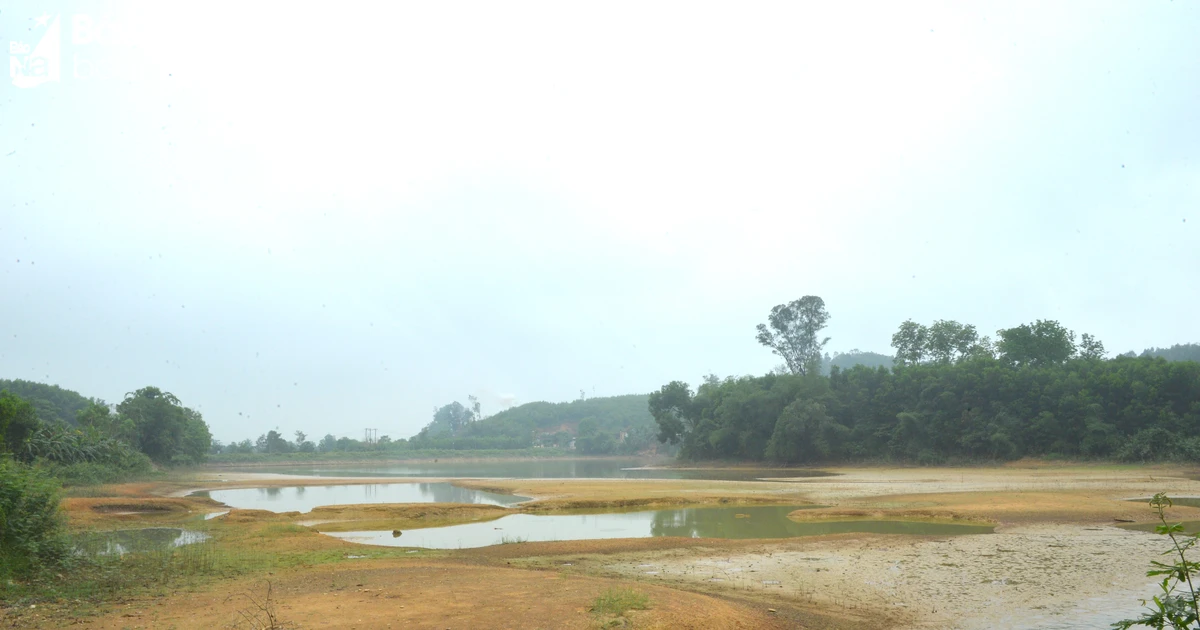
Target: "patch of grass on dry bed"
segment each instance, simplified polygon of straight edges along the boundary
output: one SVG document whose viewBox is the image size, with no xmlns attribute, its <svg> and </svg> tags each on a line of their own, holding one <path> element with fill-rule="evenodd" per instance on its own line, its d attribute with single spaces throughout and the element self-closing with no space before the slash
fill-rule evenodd
<svg viewBox="0 0 1200 630">
<path fill-rule="evenodd" d="M 648 610 L 650 601 L 648 595 L 634 589 L 625 587 L 614 587 L 607 590 L 594 600 L 590 611 L 602 616 L 622 616 L 630 610 Z"/>
</svg>

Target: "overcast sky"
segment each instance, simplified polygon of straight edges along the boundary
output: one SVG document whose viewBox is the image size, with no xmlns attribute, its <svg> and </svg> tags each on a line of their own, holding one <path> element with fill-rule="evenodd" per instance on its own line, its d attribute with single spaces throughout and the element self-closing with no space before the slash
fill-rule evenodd
<svg viewBox="0 0 1200 630">
<path fill-rule="evenodd" d="M 506 404 L 652 391 L 670 380 L 763 373 L 781 362 L 753 339 L 771 306 L 812 293 L 823 297 L 831 314 L 829 350 L 890 351 L 890 336 L 902 320 L 956 319 L 988 332 L 1045 317 L 1098 336 L 1112 353 L 1200 340 L 1200 4 L 1192 2 L 1005 2 L 988 3 L 792 3 L 718 8 L 702 3 L 401 3 L 308 5 L 255 3 L 7 2 L 0 11 L 0 39 L 10 63 L 0 96 L 0 376 L 53 383 L 113 402 L 141 386 L 157 385 L 202 411 L 218 440 L 250 439 L 271 428 L 360 437 L 365 426 L 398 438 L 420 430 L 435 406 L 474 394 L 491 414 Z M 41 82 L 29 55 L 58 55 L 59 80 Z"/>
</svg>

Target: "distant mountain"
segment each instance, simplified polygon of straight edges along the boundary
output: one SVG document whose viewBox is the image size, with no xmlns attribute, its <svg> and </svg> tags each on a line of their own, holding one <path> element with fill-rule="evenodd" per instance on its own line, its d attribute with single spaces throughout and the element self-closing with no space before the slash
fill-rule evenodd
<svg viewBox="0 0 1200 630">
<path fill-rule="evenodd" d="M 1146 350 L 1141 353 L 1140 357 L 1162 357 L 1169 361 L 1193 361 L 1200 362 L 1200 344 L 1194 343 L 1187 344 L 1176 344 L 1169 348 L 1151 348 Z"/>
<path fill-rule="evenodd" d="M 860 365 L 872 368 L 880 367 L 891 368 L 893 364 L 893 357 L 888 355 L 854 349 L 844 353 L 836 353 L 831 357 L 827 357 L 822 364 L 822 373 L 828 375 L 832 366 L 836 366 L 842 371 Z"/>
<path fill-rule="evenodd" d="M 24 399 L 33 404 L 40 419 L 46 422 L 59 422 L 75 426 L 77 413 L 88 405 L 89 400 L 75 391 L 62 388 L 57 385 L 50 385 L 17 379 L 13 380 L 0 379 L 0 391 L 7 391 Z"/>
</svg>

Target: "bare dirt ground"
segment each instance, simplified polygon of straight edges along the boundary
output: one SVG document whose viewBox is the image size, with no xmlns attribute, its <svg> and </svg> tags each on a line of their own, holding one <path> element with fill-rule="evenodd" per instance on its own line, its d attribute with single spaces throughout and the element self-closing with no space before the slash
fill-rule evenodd
<svg viewBox="0 0 1200 630">
<path fill-rule="evenodd" d="M 624 584 L 619 581 L 559 573 L 419 560 L 415 561 L 365 561 L 359 567 L 347 562 L 331 568 L 292 571 L 251 580 L 239 580 L 197 593 L 180 593 L 170 597 L 129 602 L 114 613 L 84 621 L 86 626 L 97 628 L 227 628 L 253 614 L 265 620 L 264 610 L 252 602 L 249 595 L 263 603 L 270 579 L 272 610 L 283 627 L 318 628 L 578 628 L 594 628 L 614 619 L 590 613 L 591 602 L 608 588 Z M 715 597 L 656 586 L 638 586 L 650 597 L 651 609 L 631 612 L 616 623 L 642 628 L 793 628 L 785 617 Z"/>
<path fill-rule="evenodd" d="M 293 558 L 282 566 L 154 597 L 138 595 L 80 620 L 52 607 L 38 613 L 6 611 L 4 619 L 12 625 L 54 627 L 77 620 L 90 627 L 226 627 L 250 604 L 240 593 L 262 591 L 264 578 L 272 581 L 280 618 L 301 627 L 601 627 L 610 622 L 638 628 L 1056 628 L 1094 628 L 1137 613 L 1138 599 L 1154 592 L 1144 570 L 1164 547 L 1160 536 L 1113 527 L 1117 520 L 1147 522 L 1154 517 L 1145 504 L 1124 500 L 1164 491 L 1174 496 L 1200 496 L 1200 484 L 1190 470 L 1168 467 L 1069 466 L 1027 463 L 995 468 L 837 468 L 838 476 L 755 482 L 660 480 L 450 480 L 456 484 L 535 497 L 521 511 L 652 508 L 657 506 L 773 503 L 828 506 L 792 512 L 792 519 L 914 519 L 995 524 L 995 534 L 948 537 L 853 534 L 769 541 L 694 539 L 647 539 L 514 544 L 466 551 L 406 553 L 403 549 L 368 548 L 333 539 L 296 523 L 337 522 L 317 528 L 416 527 L 492 518 L 504 510 L 486 506 L 415 505 L 320 508 L 306 515 L 236 510 L 208 524 L 218 543 L 242 552 Z M 210 500 L 184 496 L 194 488 L 347 483 L 351 480 L 238 473 L 208 473 L 171 483 L 113 486 L 105 498 L 67 500 L 66 506 L 74 528 L 103 528 L 178 522 L 218 509 Z M 651 596 L 651 609 L 605 619 L 587 611 L 592 601 L 607 587 L 630 584 Z M 1200 520 L 1200 509 L 1176 507 L 1168 515 L 1175 520 Z M 399 483 L 428 480 L 355 479 L 363 483 Z"/>
</svg>

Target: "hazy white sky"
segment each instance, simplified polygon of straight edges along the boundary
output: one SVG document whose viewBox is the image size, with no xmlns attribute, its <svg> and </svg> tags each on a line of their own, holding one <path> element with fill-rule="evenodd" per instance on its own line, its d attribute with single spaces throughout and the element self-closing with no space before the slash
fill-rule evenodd
<svg viewBox="0 0 1200 630">
<path fill-rule="evenodd" d="M 0 39 L 11 64 L 0 94 L 0 375 L 53 383 L 113 402 L 145 384 L 162 387 L 203 412 L 218 440 L 252 438 L 271 428 L 360 437 L 365 426 L 399 438 L 419 431 L 436 406 L 474 393 L 491 413 L 504 404 L 650 391 L 673 379 L 766 372 L 779 361 L 753 339 L 771 306 L 808 294 L 821 295 L 832 315 L 829 350 L 889 350 L 890 336 L 902 320 L 958 319 L 990 332 L 1043 317 L 1098 336 L 1114 352 L 1199 340 L 1200 270 L 1200 3 L 793 3 L 713 6 L 709 3 L 327 3 L 144 3 L 116 2 L 8 2 L 0 11 Z M 59 38 L 60 79 L 22 88 L 12 76 L 37 74 L 28 58 L 58 20 Z"/>
</svg>

